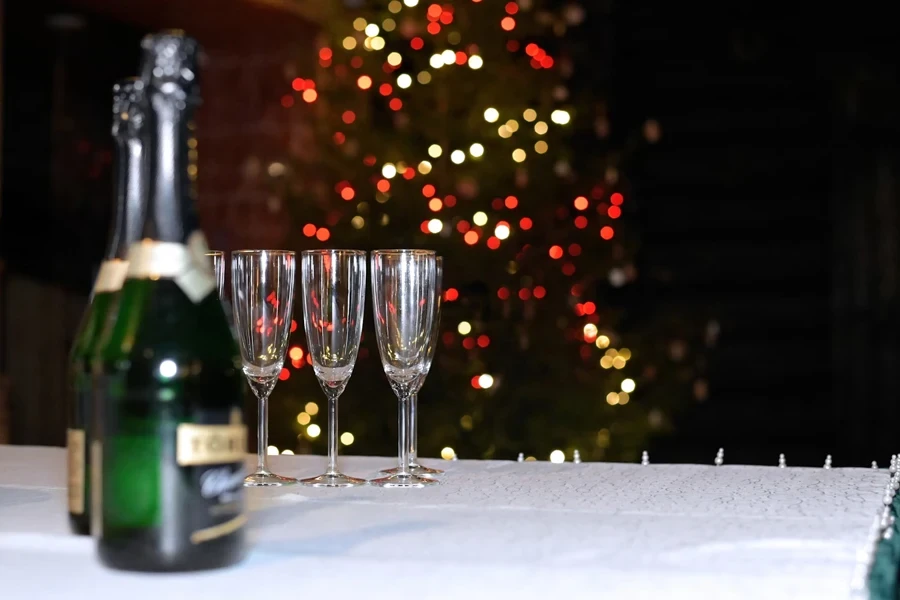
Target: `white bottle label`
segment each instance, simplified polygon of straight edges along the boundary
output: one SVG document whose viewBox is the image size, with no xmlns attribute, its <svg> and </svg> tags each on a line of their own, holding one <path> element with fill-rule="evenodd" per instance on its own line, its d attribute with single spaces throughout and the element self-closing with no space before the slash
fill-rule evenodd
<svg viewBox="0 0 900 600">
<path fill-rule="evenodd" d="M 128 262 L 121 259 L 103 260 L 94 284 L 94 293 L 115 292 L 121 289 L 125 279 L 128 268 Z"/>
<path fill-rule="evenodd" d="M 128 254 L 128 262 L 127 277 L 133 279 L 172 279 L 192 302 L 198 303 L 208 296 L 216 287 L 215 277 L 212 271 L 210 262 L 205 254 L 208 248 L 203 234 L 197 230 L 190 237 L 187 245 L 170 242 L 163 242 L 147 239 L 137 242 L 130 247 Z"/>
</svg>

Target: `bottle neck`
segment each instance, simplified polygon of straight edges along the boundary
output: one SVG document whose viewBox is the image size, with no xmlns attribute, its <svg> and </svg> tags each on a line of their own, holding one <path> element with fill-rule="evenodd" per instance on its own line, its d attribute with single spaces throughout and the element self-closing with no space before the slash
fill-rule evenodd
<svg viewBox="0 0 900 600">
<path fill-rule="evenodd" d="M 150 107 L 147 128 L 147 209 L 142 231 L 142 238 L 158 241 L 185 244 L 194 232 L 199 229 L 194 203 L 191 179 L 188 171 L 189 157 L 188 141 L 190 136 L 188 125 L 192 117 L 193 108 L 190 102 L 176 96 L 154 90 L 150 94 Z"/>
<path fill-rule="evenodd" d="M 117 157 L 115 173 L 115 204 L 110 241 L 104 260 L 125 259 L 130 246 L 141 237 L 143 218 L 144 190 L 146 175 L 143 171 L 143 143 L 139 137 L 125 135 L 116 139 Z"/>
</svg>

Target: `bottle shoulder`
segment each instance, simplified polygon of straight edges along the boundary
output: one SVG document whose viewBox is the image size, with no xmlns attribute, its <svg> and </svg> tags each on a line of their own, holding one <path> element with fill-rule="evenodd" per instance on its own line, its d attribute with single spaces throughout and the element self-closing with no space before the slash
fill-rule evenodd
<svg viewBox="0 0 900 600">
<path fill-rule="evenodd" d="M 85 310 L 75 336 L 70 355 L 70 362 L 74 363 L 90 360 L 96 352 L 110 311 L 115 303 L 115 292 L 98 292 L 93 295 Z"/>
<path fill-rule="evenodd" d="M 135 279 L 126 281 L 120 294 L 115 315 L 109 319 L 96 357 L 103 362 L 122 360 L 156 360 L 161 353 L 184 361 L 197 360 L 231 364 L 240 359 L 237 346 L 218 298 L 213 294 L 196 303 L 190 300 L 172 280 Z"/>
</svg>

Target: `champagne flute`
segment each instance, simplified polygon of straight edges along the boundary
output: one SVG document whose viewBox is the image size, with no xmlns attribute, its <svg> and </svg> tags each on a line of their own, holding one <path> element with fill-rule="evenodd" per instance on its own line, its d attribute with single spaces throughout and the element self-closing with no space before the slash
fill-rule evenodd
<svg viewBox="0 0 900 600">
<path fill-rule="evenodd" d="M 418 393 L 423 385 L 432 364 L 435 350 L 440 338 L 440 320 L 442 300 L 442 282 L 443 258 L 438 256 L 435 260 L 436 271 L 435 280 L 435 309 L 431 335 L 426 352 L 424 367 L 408 406 L 410 429 L 410 455 L 409 470 L 413 475 L 428 476 L 441 474 L 445 471 L 427 467 L 418 463 L 417 450 L 418 416 Z M 385 473 L 394 473 L 399 472 L 397 468 L 381 470 Z"/>
<path fill-rule="evenodd" d="M 258 401 L 258 466 L 256 471 L 245 478 L 245 486 L 278 486 L 297 482 L 294 478 L 280 476 L 270 472 L 267 467 L 268 401 L 282 368 L 289 337 L 293 303 L 296 259 L 294 252 L 277 250 L 241 250 L 232 253 L 232 287 L 234 320 L 242 355 L 243 371 Z"/>
<path fill-rule="evenodd" d="M 317 487 L 351 487 L 366 484 L 365 480 L 341 474 L 337 466 L 338 442 L 338 400 L 350 379 L 357 358 L 364 315 L 366 276 L 366 252 L 356 250 L 327 250 L 306 250 L 301 253 L 301 273 L 304 323 L 313 370 L 328 401 L 328 465 L 324 474 L 301 480 L 302 484 Z"/>
<path fill-rule="evenodd" d="M 216 287 L 220 300 L 225 301 L 225 260 L 223 251 L 209 251 L 204 254 L 212 260 L 213 270 L 216 282 Z"/>
<path fill-rule="evenodd" d="M 398 469 L 396 473 L 370 481 L 372 485 L 389 488 L 420 488 L 439 482 L 415 475 L 409 471 L 409 403 L 424 369 L 426 355 L 432 334 L 435 298 L 435 252 L 423 250 L 377 250 L 372 253 L 372 292 L 377 344 L 385 373 L 399 401 Z"/>
</svg>

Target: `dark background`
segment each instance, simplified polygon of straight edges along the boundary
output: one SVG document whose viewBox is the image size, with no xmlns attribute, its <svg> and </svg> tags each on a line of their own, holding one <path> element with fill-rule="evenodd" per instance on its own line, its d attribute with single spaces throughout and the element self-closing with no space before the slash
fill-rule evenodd
<svg viewBox="0 0 900 600">
<path fill-rule="evenodd" d="M 673 284 L 643 292 L 645 310 L 702 312 L 721 325 L 719 341 L 709 360 L 709 398 L 680 414 L 670 435 L 655 440 L 649 449 L 655 462 L 712 462 L 717 447 L 725 446 L 727 462 L 774 464 L 782 451 L 790 464 L 820 465 L 829 453 L 838 465 L 867 465 L 875 459 L 885 463 L 893 450 L 900 388 L 898 334 L 900 119 L 900 54 L 888 15 L 855 10 L 857 18 L 816 16 L 789 18 L 760 6 L 686 12 L 683 5 L 659 2 L 614 4 L 603 26 L 612 39 L 597 66 L 609 70 L 613 89 L 612 121 L 638 125 L 650 113 L 662 124 L 663 138 L 643 154 L 629 173 L 640 208 L 643 245 L 638 266 L 669 277 Z M 173 1 L 120 3 L 97 0 L 2 3 L 2 181 L 0 205 L 0 369 L 9 387 L 0 382 L 0 434 L 15 443 L 61 444 L 65 425 L 61 402 L 66 355 L 106 239 L 110 182 L 109 91 L 114 80 L 132 74 L 142 33 L 166 25 L 182 25 L 196 35 L 221 67 L 204 82 L 204 118 L 215 124 L 216 142 L 201 164 L 201 216 L 214 246 L 256 245 L 269 225 L 246 219 L 247 208 L 266 201 L 264 190 L 229 189 L 226 174 L 239 168 L 242 154 L 274 143 L 262 129 L 237 125 L 268 120 L 263 103 L 269 80 L 283 82 L 283 57 L 313 43 L 316 14 L 286 2 L 177 3 Z M 233 200 L 230 211 L 215 208 L 225 193 Z"/>
</svg>

